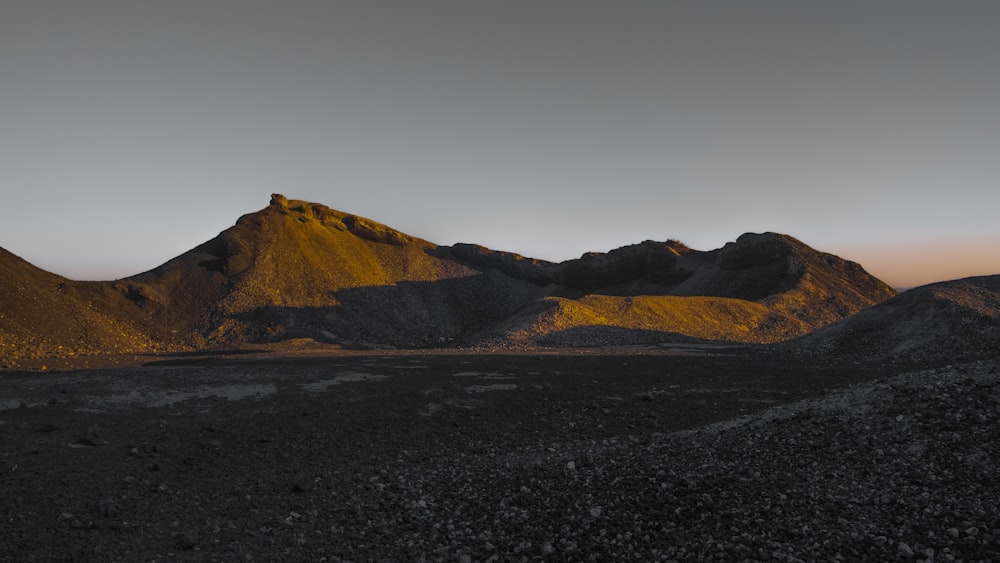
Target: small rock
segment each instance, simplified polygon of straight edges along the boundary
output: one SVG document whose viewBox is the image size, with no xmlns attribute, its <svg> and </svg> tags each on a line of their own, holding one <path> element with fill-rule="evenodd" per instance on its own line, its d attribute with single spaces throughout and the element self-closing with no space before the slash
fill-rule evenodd
<svg viewBox="0 0 1000 563">
<path fill-rule="evenodd" d="M 897 546 L 897 551 L 899 556 L 906 558 L 911 558 L 915 555 L 912 549 L 906 542 L 899 542 Z"/>
<path fill-rule="evenodd" d="M 576 468 L 576 464 L 574 461 L 571 461 L 567 462 L 566 466 L 568 470 L 575 470 Z"/>
<path fill-rule="evenodd" d="M 80 443 L 91 446 L 98 446 L 108 443 L 102 439 L 99 427 L 95 425 L 88 427 L 88 428 L 84 437 L 80 442 Z"/>
<path fill-rule="evenodd" d="M 173 547 L 177 549 L 188 550 L 194 549 L 197 545 L 199 540 L 197 529 L 192 529 L 181 532 L 175 533 L 171 536 L 173 541 Z"/>
<path fill-rule="evenodd" d="M 112 498 L 101 499 L 98 505 L 100 513 L 105 517 L 110 518 L 114 518 L 119 515 L 120 511 L 117 505 Z"/>
</svg>

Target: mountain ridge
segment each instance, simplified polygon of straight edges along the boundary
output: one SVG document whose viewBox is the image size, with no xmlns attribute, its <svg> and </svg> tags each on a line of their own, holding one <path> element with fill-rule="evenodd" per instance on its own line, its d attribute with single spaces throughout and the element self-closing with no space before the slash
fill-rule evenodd
<svg viewBox="0 0 1000 563">
<path fill-rule="evenodd" d="M 0 311 L 31 310 L 37 318 L 54 318 L 48 325 L 26 326 L 0 316 L 0 334 L 12 342 L 3 349 L 7 358 L 58 356 L 59 346 L 75 346 L 84 354 L 115 350 L 102 335 L 94 345 L 85 346 L 87 320 L 104 315 L 102 323 L 134 343 L 128 351 L 199 350 L 302 339 L 339 347 L 412 348 L 459 346 L 511 347 L 565 345 L 601 346 L 639 337 L 644 341 L 698 339 L 731 342 L 768 343 L 795 338 L 894 296 L 894 291 L 855 263 L 813 249 L 793 237 L 775 233 L 745 234 L 718 250 L 696 251 L 675 240 L 643 242 L 554 264 L 472 244 L 440 246 L 367 218 L 274 193 L 267 207 L 245 215 L 215 237 L 151 270 L 111 282 L 76 282 L 50 274 L 43 276 L 8 252 L 0 258 L 25 292 L 45 296 L 42 300 L 7 299 Z M 50 312 L 93 310 L 74 324 Z M 52 297 L 54 283 L 70 297 Z M 28 341 L 50 343 L 29 351 Z M 67 333 L 58 326 L 80 326 Z"/>
</svg>

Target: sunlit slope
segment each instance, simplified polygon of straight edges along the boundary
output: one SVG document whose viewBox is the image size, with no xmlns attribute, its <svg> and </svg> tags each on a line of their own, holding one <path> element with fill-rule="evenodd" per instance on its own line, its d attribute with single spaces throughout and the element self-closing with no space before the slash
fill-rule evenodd
<svg viewBox="0 0 1000 563">
<path fill-rule="evenodd" d="M 737 342 L 771 342 L 785 338 L 790 334 L 802 334 L 810 329 L 808 324 L 776 312 L 761 303 L 731 298 L 696 296 L 688 297 L 666 296 L 649 296 L 623 297 L 590 295 L 573 302 L 563 301 L 549 323 L 541 323 L 539 332 L 552 332 L 568 328 L 582 320 L 586 324 L 595 324 L 588 319 L 603 319 L 605 325 L 623 328 L 671 333 L 701 339 Z"/>
<path fill-rule="evenodd" d="M 226 301 L 227 312 L 241 312 L 263 305 L 286 306 L 324 306 L 337 304 L 336 290 L 389 285 L 405 281 L 431 281 L 473 274 L 470 269 L 432 257 L 427 251 L 435 247 L 431 243 L 411 237 L 368 219 L 339 212 L 320 205 L 297 201 L 273 204 L 261 212 L 244 217 L 228 235 L 247 247 L 252 257 L 246 267 L 232 273 L 236 282 Z"/>
<path fill-rule="evenodd" d="M 533 297 L 516 297 L 520 285 L 535 291 L 534 284 L 509 279 L 498 288 L 477 269 L 433 255 L 434 244 L 407 235 L 371 220 L 331 209 L 325 206 L 274 195 L 268 208 L 241 217 L 236 225 L 204 244 L 154 270 L 126 280 L 138 286 L 149 300 L 144 304 L 160 322 L 194 334 L 204 345 L 306 338 L 333 343 L 405 346 L 457 341 L 471 325 L 479 325 Z M 501 300 L 514 293 L 518 304 L 495 306 L 498 295 Z M 465 282 L 448 281 L 472 277 L 477 279 Z"/>
<path fill-rule="evenodd" d="M 0 330 L 5 357 L 229 347 L 301 339 L 348 347 L 522 346 L 527 345 L 592 346 L 690 339 L 753 343 L 777 342 L 800 336 L 893 296 L 893 291 L 856 264 L 813 249 L 791 237 L 774 233 L 746 234 L 721 249 L 697 252 L 676 241 L 649 241 L 556 264 L 466 244 L 444 247 L 403 233 L 369 219 L 274 194 L 267 208 L 245 215 L 218 236 L 152 270 L 114 282 L 74 282 L 46 273 L 11 255 L 4 254 Z"/>
<path fill-rule="evenodd" d="M 920 286 L 788 344 L 789 348 L 804 352 L 916 361 L 1000 355 L 1000 275 L 967 278 Z"/>
<path fill-rule="evenodd" d="M 108 307 L 108 303 L 122 303 L 124 298 L 107 285 L 93 282 L 75 282 L 39 269 L 0 247 L 0 351 L 0 366 L 11 366 L 24 359 L 58 358 L 106 353 L 143 352 L 158 347 L 139 326 L 124 316 L 115 314 L 116 307 Z"/>
<path fill-rule="evenodd" d="M 699 253 L 671 240 L 666 243 L 647 242 L 599 255 L 593 254 L 559 265 L 545 265 L 547 276 L 577 291 L 546 299 L 548 307 L 526 311 L 525 317 L 504 327 L 506 338 L 517 343 L 571 343 L 571 339 L 558 336 L 572 334 L 580 346 L 620 342 L 630 336 L 654 341 L 658 332 L 664 340 L 678 337 L 749 343 L 772 343 L 800 336 L 894 296 L 894 291 L 855 263 L 815 250 L 789 236 L 767 233 L 746 235 L 718 250 Z"/>
</svg>

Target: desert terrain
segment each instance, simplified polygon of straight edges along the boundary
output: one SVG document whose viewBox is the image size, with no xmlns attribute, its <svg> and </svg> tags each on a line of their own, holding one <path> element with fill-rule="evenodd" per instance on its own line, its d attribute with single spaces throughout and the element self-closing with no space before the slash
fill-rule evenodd
<svg viewBox="0 0 1000 563">
<path fill-rule="evenodd" d="M 898 294 L 857 264 L 814 249 L 786 234 L 748 232 L 720 249 L 698 252 L 675 240 L 649 241 L 556 264 L 469 244 L 438 246 L 361 217 L 275 194 L 265 209 L 245 215 L 217 237 L 147 272 L 116 281 L 80 282 L 58 277 L 0 248 L 0 561 L 711 561 L 1000 561 L 1000 275 L 932 283 Z"/>
<path fill-rule="evenodd" d="M 53 374 L 5 373 L 0 388 L 0 472 L 3 487 L 4 561 L 123 561 L 606 560 L 987 560 L 1000 558 L 1000 482 L 996 467 L 1000 434 L 1000 360 L 986 359 L 922 370 L 879 363 L 821 363 L 744 349 L 689 349 L 515 354 L 367 353 L 273 357 L 269 354 L 159 357 L 141 366 Z"/>
</svg>

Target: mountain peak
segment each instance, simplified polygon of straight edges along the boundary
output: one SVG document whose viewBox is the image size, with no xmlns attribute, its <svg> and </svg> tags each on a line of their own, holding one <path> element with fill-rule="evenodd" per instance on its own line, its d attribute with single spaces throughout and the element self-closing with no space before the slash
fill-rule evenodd
<svg viewBox="0 0 1000 563">
<path fill-rule="evenodd" d="M 289 204 L 288 200 L 283 194 L 273 193 L 270 200 L 269 205 L 278 207 L 287 208 Z"/>
</svg>

